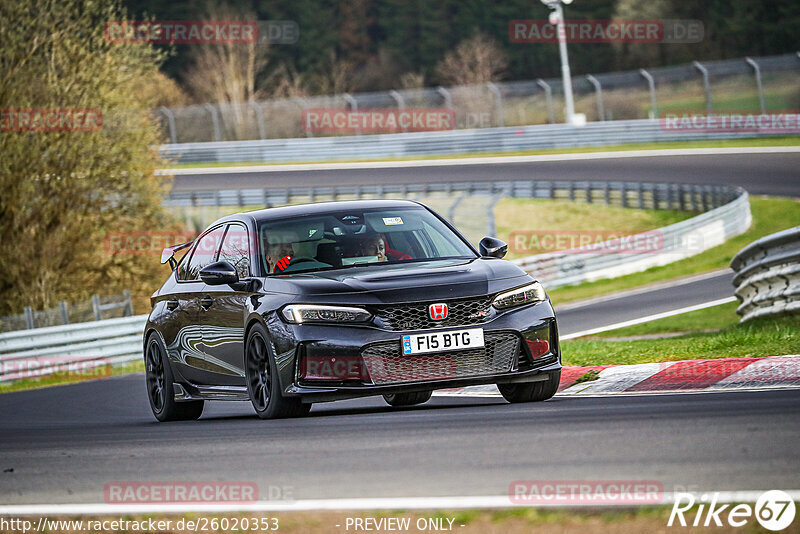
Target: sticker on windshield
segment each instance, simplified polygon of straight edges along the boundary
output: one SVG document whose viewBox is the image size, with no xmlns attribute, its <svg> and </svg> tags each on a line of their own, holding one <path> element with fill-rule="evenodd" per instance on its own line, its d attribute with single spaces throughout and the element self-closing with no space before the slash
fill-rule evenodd
<svg viewBox="0 0 800 534">
<path fill-rule="evenodd" d="M 382 220 L 385 225 L 402 225 L 403 223 L 402 218 L 400 217 L 384 217 Z"/>
</svg>

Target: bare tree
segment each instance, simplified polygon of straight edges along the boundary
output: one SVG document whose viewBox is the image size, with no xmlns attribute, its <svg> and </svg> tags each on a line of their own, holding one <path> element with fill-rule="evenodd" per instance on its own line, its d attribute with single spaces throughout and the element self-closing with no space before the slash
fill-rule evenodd
<svg viewBox="0 0 800 534">
<path fill-rule="evenodd" d="M 251 111 L 245 104 L 259 97 L 256 87 L 256 77 L 260 70 L 266 65 L 269 51 L 265 43 L 227 43 L 222 44 L 195 46 L 193 53 L 193 62 L 185 77 L 186 82 L 197 101 L 207 103 L 212 102 L 224 109 L 221 115 L 227 129 L 232 131 L 236 139 L 247 139 L 247 117 Z M 236 13 L 224 8 L 210 10 L 207 16 L 208 20 L 254 20 L 255 16 L 250 13 Z"/>
<path fill-rule="evenodd" d="M 481 84 L 498 80 L 504 73 L 507 66 L 507 61 L 498 43 L 488 35 L 481 33 L 477 33 L 470 38 L 462 42 L 452 51 L 447 53 L 441 61 L 435 66 L 435 72 L 439 82 L 444 85 L 458 85 Z"/>
</svg>

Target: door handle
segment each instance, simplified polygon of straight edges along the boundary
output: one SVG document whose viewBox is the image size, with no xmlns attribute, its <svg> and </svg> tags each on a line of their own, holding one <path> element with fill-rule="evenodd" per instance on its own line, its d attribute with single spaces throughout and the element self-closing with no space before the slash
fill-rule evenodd
<svg viewBox="0 0 800 534">
<path fill-rule="evenodd" d="M 206 296 L 201 299 L 200 298 L 200 303 L 201 307 L 205 310 L 209 309 L 213 304 L 214 300 L 211 296 Z"/>
<path fill-rule="evenodd" d="M 179 301 L 176 299 L 171 299 L 166 301 L 166 306 L 168 310 L 175 310 L 179 305 Z"/>
</svg>

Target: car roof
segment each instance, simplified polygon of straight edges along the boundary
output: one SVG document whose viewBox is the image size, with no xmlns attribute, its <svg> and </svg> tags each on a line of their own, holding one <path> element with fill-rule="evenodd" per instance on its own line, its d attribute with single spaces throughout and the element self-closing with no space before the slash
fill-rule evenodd
<svg viewBox="0 0 800 534">
<path fill-rule="evenodd" d="M 266 221 L 296 216 L 313 215 L 339 211 L 356 210 L 371 208 L 386 209 L 406 207 L 423 207 L 420 203 L 414 201 L 401 199 L 375 199 L 371 200 L 335 201 L 283 206 L 240 213 L 221 218 L 210 226 L 225 222 L 240 221 L 250 218 L 256 222 Z"/>
</svg>

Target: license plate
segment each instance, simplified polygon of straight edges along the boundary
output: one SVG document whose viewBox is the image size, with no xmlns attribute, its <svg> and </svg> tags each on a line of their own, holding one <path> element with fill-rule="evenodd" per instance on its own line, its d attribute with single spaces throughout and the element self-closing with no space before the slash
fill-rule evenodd
<svg viewBox="0 0 800 534">
<path fill-rule="evenodd" d="M 403 354 L 406 355 L 451 351 L 484 347 L 484 333 L 482 328 L 470 329 L 454 331 L 428 333 L 403 336 L 402 340 Z"/>
</svg>

